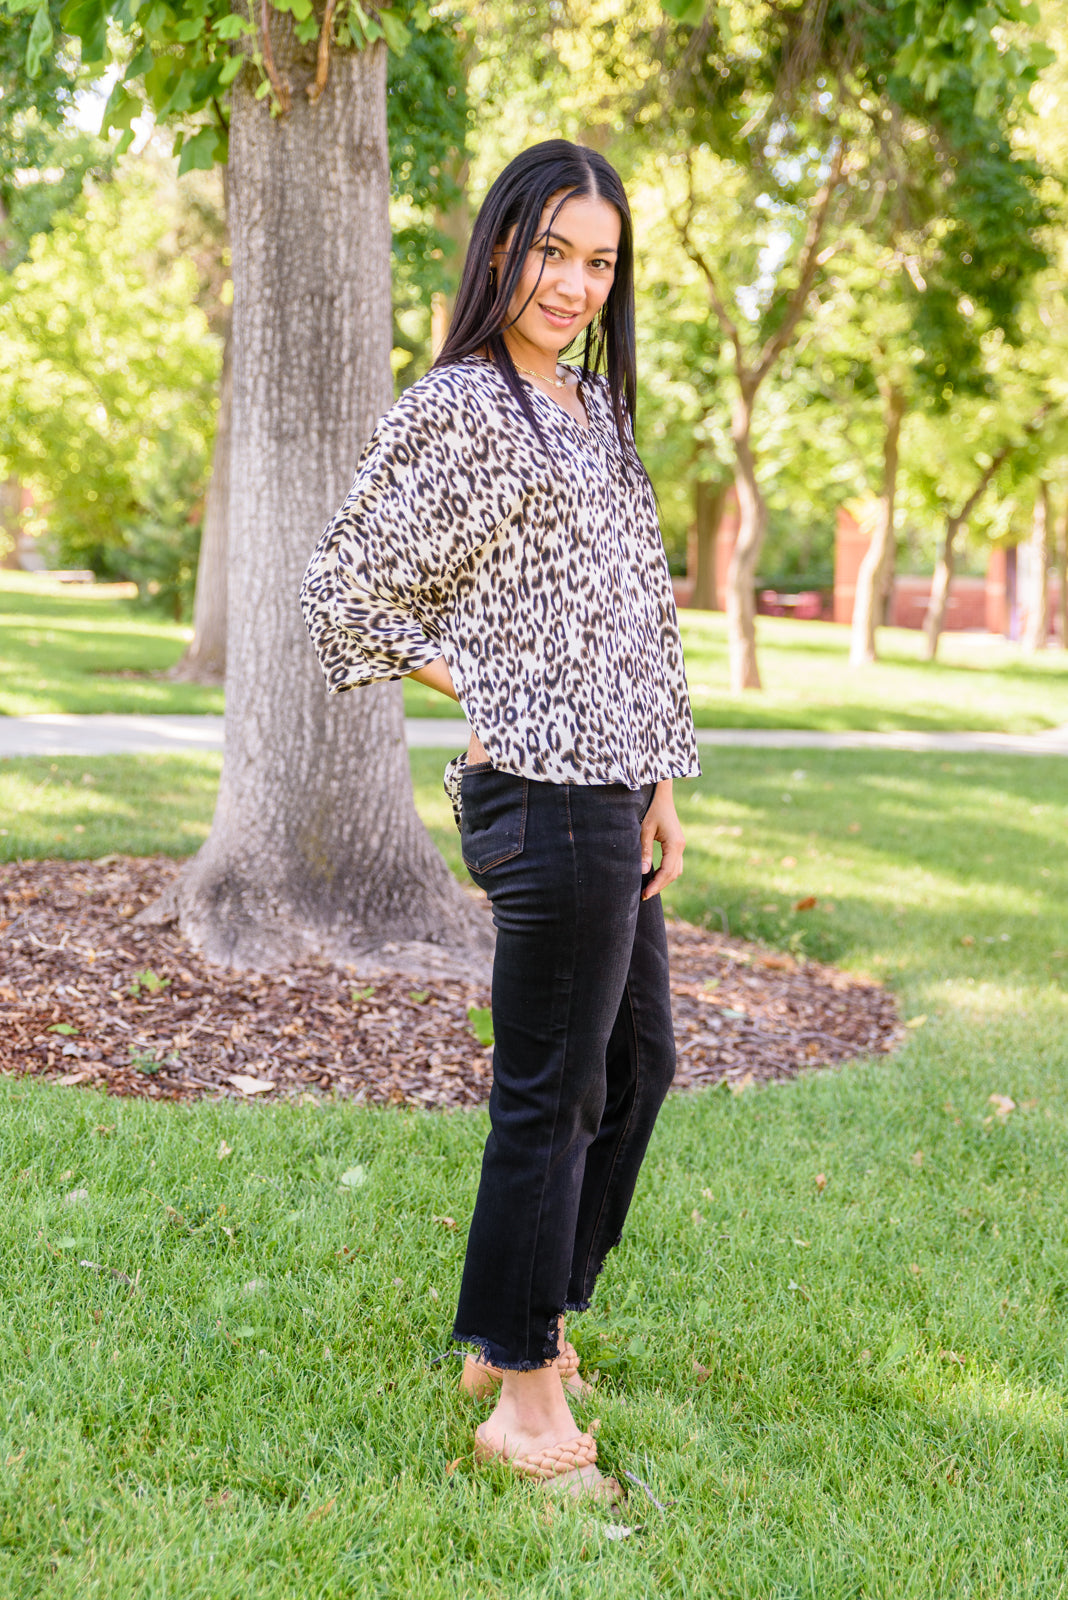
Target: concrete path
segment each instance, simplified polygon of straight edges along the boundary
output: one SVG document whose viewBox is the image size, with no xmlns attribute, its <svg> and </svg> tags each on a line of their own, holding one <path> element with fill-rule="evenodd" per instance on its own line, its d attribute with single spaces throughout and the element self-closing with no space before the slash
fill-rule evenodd
<svg viewBox="0 0 1068 1600">
<path fill-rule="evenodd" d="M 0 758 L 19 756 L 91 755 L 222 749 L 224 720 L 221 716 L 167 714 L 119 715 L 38 714 L 20 717 L 0 717 Z M 767 729 L 702 729 L 697 734 L 700 745 L 787 749 L 884 749 L 922 752 L 1051 755 L 1068 756 L 1068 729 L 1068 724 L 1033 736 L 1001 733 L 843 732 Z M 405 726 L 408 746 L 459 750 L 466 742 L 463 721 L 452 719 L 407 719 Z"/>
</svg>

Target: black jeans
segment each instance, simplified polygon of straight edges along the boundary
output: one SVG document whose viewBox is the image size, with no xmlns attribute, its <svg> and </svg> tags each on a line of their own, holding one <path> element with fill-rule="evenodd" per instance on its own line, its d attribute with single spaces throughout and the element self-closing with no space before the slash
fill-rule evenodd
<svg viewBox="0 0 1068 1600">
<path fill-rule="evenodd" d="M 584 786 L 532 781 L 481 764 L 465 771 L 462 781 L 462 851 L 470 873 L 491 899 L 497 934 L 492 993 L 494 1048 L 490 1119 L 453 1337 L 477 1345 L 483 1358 L 501 1367 L 528 1371 L 558 1354 L 556 1319 L 563 1310 L 585 1310 L 607 1253 L 618 1242 L 652 1130 L 675 1070 L 665 930 L 660 896 L 641 901 L 640 825 L 656 787 Z"/>
</svg>

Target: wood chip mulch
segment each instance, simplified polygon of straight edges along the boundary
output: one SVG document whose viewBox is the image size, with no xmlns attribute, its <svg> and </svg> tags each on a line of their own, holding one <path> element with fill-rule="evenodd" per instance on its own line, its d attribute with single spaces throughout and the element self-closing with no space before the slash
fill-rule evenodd
<svg viewBox="0 0 1068 1600">
<path fill-rule="evenodd" d="M 492 1051 L 477 1043 L 468 1011 L 490 1005 L 483 985 L 436 978 L 418 987 L 410 977 L 363 977 L 357 969 L 307 965 L 269 976 L 209 967 L 172 927 L 137 926 L 130 920 L 162 891 L 179 869 L 174 860 L 113 856 L 94 861 L 34 861 L 0 866 L 0 1071 L 104 1089 L 108 1093 L 177 1101 L 205 1095 L 276 1098 L 337 1094 L 358 1102 L 449 1108 L 479 1105 L 489 1096 Z M 883 988 L 829 968 L 677 922 L 669 926 L 679 1090 L 727 1082 L 732 1087 L 795 1076 L 802 1069 L 891 1051 L 902 1035 L 895 1001 Z"/>
</svg>

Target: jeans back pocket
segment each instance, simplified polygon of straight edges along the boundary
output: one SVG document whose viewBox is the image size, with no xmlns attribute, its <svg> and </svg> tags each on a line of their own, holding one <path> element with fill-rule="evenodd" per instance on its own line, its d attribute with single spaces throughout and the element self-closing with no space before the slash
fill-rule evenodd
<svg viewBox="0 0 1068 1600">
<path fill-rule="evenodd" d="M 461 853 L 465 864 L 472 873 L 481 874 L 519 855 L 524 848 L 528 793 L 528 779 L 481 764 L 464 770 L 462 778 L 462 804 Z"/>
</svg>

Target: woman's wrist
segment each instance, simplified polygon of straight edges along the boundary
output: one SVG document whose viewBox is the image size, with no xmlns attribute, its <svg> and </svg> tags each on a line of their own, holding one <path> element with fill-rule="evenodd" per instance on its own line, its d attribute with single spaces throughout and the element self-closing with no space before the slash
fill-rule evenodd
<svg viewBox="0 0 1068 1600">
<path fill-rule="evenodd" d="M 459 697 L 453 684 L 450 671 L 443 654 L 424 667 L 407 674 L 412 679 L 457 701 Z"/>
</svg>

